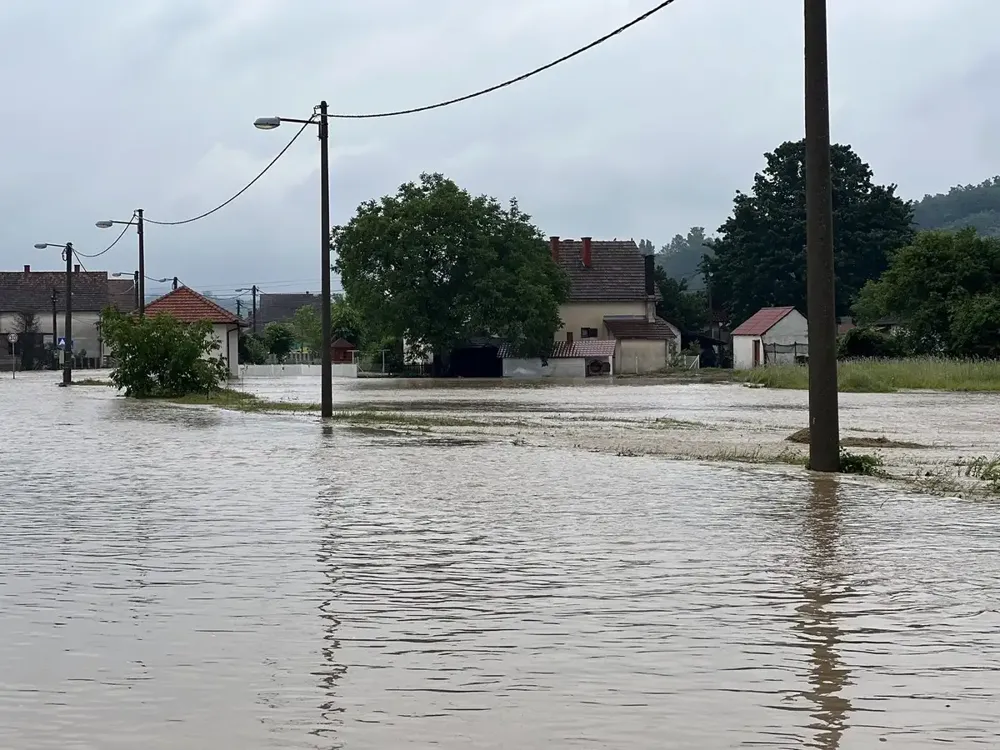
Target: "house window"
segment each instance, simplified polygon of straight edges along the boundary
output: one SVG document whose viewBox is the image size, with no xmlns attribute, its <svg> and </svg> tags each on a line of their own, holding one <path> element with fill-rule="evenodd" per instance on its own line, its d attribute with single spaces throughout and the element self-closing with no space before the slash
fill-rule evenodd
<svg viewBox="0 0 1000 750">
<path fill-rule="evenodd" d="M 581 328 L 581 338 L 598 338 L 598 329 L 594 328 Z"/>
<path fill-rule="evenodd" d="M 572 343 L 573 341 L 573 336 L 572 332 L 567 332 L 566 335 L 566 342 L 568 343 Z"/>
</svg>

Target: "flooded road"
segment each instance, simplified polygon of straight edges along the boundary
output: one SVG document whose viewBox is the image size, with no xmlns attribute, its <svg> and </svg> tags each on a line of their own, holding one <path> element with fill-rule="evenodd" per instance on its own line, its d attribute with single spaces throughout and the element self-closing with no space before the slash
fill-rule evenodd
<svg viewBox="0 0 1000 750">
<path fill-rule="evenodd" d="M 309 416 L 249 414 L 126 402 L 104 387 L 58 389 L 52 376 L 27 376 L 0 385 L 8 485 L 0 500 L 0 747 L 32 749 L 385 748 L 907 748 L 996 746 L 1000 736 L 995 705 L 1000 698 L 998 505 L 936 498 L 844 479 L 818 478 L 778 468 L 743 468 L 495 442 L 321 425 Z M 512 397 L 465 389 L 412 391 L 337 382 L 339 401 L 413 403 L 451 399 L 480 405 Z M 531 389 L 517 395 L 537 413 L 574 413 L 574 404 L 559 390 Z M 270 381 L 256 388 L 278 394 L 296 386 Z M 620 397 L 643 411 L 641 388 Z"/>
</svg>

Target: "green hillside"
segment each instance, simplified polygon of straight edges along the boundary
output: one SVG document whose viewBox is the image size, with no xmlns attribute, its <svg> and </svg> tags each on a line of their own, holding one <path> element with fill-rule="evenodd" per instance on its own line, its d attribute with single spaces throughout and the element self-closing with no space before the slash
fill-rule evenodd
<svg viewBox="0 0 1000 750">
<path fill-rule="evenodd" d="M 921 229 L 933 229 L 956 230 L 971 226 L 981 234 L 992 236 L 1000 236 L 1000 175 L 976 185 L 958 186 L 951 188 L 948 192 L 935 195 L 926 195 L 914 205 L 914 216 L 916 225 Z"/>
</svg>

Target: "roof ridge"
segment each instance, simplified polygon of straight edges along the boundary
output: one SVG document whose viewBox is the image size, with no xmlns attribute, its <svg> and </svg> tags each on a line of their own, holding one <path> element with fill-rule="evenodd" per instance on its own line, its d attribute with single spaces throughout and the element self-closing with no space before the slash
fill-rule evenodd
<svg viewBox="0 0 1000 750">
<path fill-rule="evenodd" d="M 146 307 L 147 311 L 151 308 L 182 293 L 191 295 L 200 302 L 205 304 L 218 313 L 226 323 L 240 323 L 239 318 L 234 314 L 217 303 L 187 286 L 181 285 L 152 301 Z"/>
</svg>

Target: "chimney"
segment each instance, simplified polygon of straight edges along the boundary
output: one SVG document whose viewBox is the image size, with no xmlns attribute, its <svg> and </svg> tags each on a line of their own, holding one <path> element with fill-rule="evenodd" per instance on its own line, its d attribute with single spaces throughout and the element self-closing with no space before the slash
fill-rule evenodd
<svg viewBox="0 0 1000 750">
<path fill-rule="evenodd" d="M 26 274 L 30 273 L 31 269 L 30 265 L 26 263 L 23 267 L 23 272 Z"/>
<path fill-rule="evenodd" d="M 655 288 L 655 279 L 654 274 L 655 262 L 655 258 L 653 254 L 648 254 L 643 257 L 644 263 L 644 275 L 646 302 L 646 316 L 647 322 L 652 323 L 656 321 Z"/>
<path fill-rule="evenodd" d="M 560 260 L 560 240 L 559 236 L 551 236 L 550 239 L 551 256 L 553 261 L 558 264 Z"/>
<path fill-rule="evenodd" d="M 79 273 L 81 268 L 79 264 L 75 264 L 77 265 L 74 265 L 74 271 L 75 273 Z"/>
<path fill-rule="evenodd" d="M 592 237 L 582 237 L 581 240 L 582 243 L 581 258 L 582 265 L 586 268 L 590 268 L 592 264 Z"/>
</svg>

